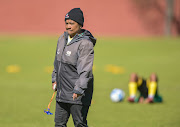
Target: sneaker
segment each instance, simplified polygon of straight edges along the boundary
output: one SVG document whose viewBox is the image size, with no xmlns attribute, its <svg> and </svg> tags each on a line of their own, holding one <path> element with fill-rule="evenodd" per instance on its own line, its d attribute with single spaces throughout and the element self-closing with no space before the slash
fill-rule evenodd
<svg viewBox="0 0 180 127">
<path fill-rule="evenodd" d="M 134 102 L 134 98 L 129 97 L 128 100 L 130 102 Z"/>
</svg>

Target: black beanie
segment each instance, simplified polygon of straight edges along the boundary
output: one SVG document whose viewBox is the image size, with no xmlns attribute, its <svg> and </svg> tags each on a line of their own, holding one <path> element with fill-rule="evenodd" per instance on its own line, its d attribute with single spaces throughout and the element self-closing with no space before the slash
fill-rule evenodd
<svg viewBox="0 0 180 127">
<path fill-rule="evenodd" d="M 84 18 L 82 10 L 79 8 L 74 8 L 68 12 L 65 17 L 65 21 L 68 19 L 70 19 L 76 22 L 82 26 L 83 26 L 84 20 Z"/>
</svg>

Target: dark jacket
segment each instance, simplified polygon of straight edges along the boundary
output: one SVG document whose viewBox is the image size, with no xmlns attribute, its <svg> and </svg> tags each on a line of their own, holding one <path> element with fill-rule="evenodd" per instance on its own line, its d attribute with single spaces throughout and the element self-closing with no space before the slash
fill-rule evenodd
<svg viewBox="0 0 180 127">
<path fill-rule="evenodd" d="M 93 47 L 95 46 L 96 40 L 89 31 L 85 30 L 80 34 L 76 34 L 71 42 L 67 45 L 68 36 L 68 32 L 64 32 L 64 34 L 59 37 L 57 45 L 56 54 L 54 62 L 54 69 L 52 75 L 52 82 L 57 82 L 57 93 L 56 100 L 60 102 L 76 104 L 90 105 L 91 103 L 92 96 L 93 92 L 93 76 L 92 69 L 93 65 L 94 53 Z M 75 100 L 73 100 L 72 95 L 73 97 L 73 93 L 81 94 L 82 95 Z"/>
</svg>

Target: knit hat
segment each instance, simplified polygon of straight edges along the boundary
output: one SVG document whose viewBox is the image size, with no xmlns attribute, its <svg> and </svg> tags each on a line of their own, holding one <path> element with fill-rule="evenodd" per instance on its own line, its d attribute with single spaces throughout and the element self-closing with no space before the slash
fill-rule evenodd
<svg viewBox="0 0 180 127">
<path fill-rule="evenodd" d="M 74 8 L 68 12 L 65 17 L 65 21 L 68 19 L 70 19 L 76 22 L 82 26 L 83 26 L 84 20 L 84 18 L 82 10 L 79 8 Z"/>
</svg>

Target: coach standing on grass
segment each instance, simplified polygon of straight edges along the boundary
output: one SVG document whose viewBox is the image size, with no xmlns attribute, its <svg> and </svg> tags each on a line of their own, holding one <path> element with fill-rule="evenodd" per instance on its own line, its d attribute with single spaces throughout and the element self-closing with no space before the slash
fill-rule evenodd
<svg viewBox="0 0 180 127">
<path fill-rule="evenodd" d="M 55 123 L 55 127 L 66 127 L 70 115 L 71 113 L 74 123 L 75 127 L 88 127 L 87 122 L 87 116 L 92 97 L 93 91 L 93 78 L 92 69 L 93 65 L 94 53 L 93 47 L 95 46 L 96 40 L 88 30 L 82 29 L 84 21 L 83 13 L 80 8 L 74 8 L 67 13 L 65 17 L 65 26 L 66 30 L 63 35 L 59 37 L 57 45 L 55 58 L 54 63 L 54 69 L 52 75 L 52 82 L 53 90 L 57 90 L 56 100 Z M 57 89 L 55 87 L 57 83 Z"/>
</svg>

